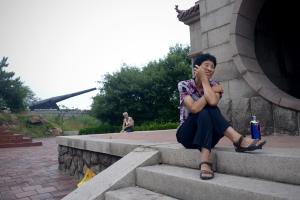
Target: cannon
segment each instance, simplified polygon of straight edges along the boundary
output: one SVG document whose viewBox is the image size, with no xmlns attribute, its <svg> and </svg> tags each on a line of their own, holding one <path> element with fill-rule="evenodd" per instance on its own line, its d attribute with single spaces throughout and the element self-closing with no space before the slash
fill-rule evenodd
<svg viewBox="0 0 300 200">
<path fill-rule="evenodd" d="M 64 95 L 54 97 L 39 101 L 35 102 L 28 106 L 31 111 L 37 109 L 54 109 L 59 110 L 59 108 L 56 103 L 72 97 L 76 96 L 92 91 L 96 90 L 96 88 L 89 88 L 91 89 L 84 90 L 77 92 Z"/>
</svg>

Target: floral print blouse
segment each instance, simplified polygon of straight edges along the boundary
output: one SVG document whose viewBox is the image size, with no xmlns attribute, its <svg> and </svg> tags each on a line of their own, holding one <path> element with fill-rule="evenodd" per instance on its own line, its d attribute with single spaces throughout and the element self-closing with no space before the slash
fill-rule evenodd
<svg viewBox="0 0 300 200">
<path fill-rule="evenodd" d="M 202 89 L 198 91 L 196 88 L 195 80 L 193 79 L 188 80 L 181 81 L 178 83 L 178 87 L 180 98 L 180 108 L 179 106 L 180 112 L 180 125 L 186 120 L 190 112 L 184 105 L 183 103 L 184 99 L 187 95 L 190 95 L 194 101 L 196 101 L 204 95 L 204 93 L 203 89 Z M 217 84 L 219 83 L 212 79 L 210 79 L 209 82 L 212 87 Z"/>
</svg>

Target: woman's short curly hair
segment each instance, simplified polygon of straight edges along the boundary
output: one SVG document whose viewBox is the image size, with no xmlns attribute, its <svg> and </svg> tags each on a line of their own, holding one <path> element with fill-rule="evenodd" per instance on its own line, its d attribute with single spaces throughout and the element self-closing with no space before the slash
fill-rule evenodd
<svg viewBox="0 0 300 200">
<path fill-rule="evenodd" d="M 208 60 L 212 62 L 213 62 L 213 63 L 215 67 L 217 63 L 216 58 L 216 57 L 208 53 L 204 54 L 202 54 L 195 58 L 195 59 L 193 63 L 193 67 L 195 67 L 195 65 L 196 65 L 200 66 L 203 62 Z"/>
</svg>

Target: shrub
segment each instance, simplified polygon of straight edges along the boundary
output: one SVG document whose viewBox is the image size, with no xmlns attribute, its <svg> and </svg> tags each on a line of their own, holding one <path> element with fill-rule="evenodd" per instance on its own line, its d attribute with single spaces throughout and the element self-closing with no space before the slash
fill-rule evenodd
<svg viewBox="0 0 300 200">
<path fill-rule="evenodd" d="M 170 122 L 147 122 L 140 125 L 135 126 L 134 129 L 136 131 L 159 130 L 174 129 L 178 127 L 178 123 Z M 80 135 L 95 134 L 111 133 L 115 133 L 120 132 L 121 128 L 120 126 L 116 126 L 105 123 L 104 123 L 100 125 L 99 126 L 81 129 L 79 133 Z"/>
<path fill-rule="evenodd" d="M 137 131 L 155 130 L 162 130 L 171 129 L 175 129 L 177 128 L 179 124 L 178 123 L 170 122 L 147 122 L 145 123 L 144 123 L 135 127 L 134 130 Z"/>
<path fill-rule="evenodd" d="M 92 127 L 80 129 L 79 133 L 80 135 L 95 134 L 112 133 L 120 132 L 121 129 L 120 126 L 114 126 L 107 124 L 101 124 L 101 125 L 94 127 Z"/>
</svg>

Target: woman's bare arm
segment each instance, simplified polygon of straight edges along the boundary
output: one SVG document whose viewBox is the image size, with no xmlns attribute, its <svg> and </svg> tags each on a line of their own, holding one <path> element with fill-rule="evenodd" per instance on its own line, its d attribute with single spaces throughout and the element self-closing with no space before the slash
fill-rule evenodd
<svg viewBox="0 0 300 200">
<path fill-rule="evenodd" d="M 212 106 L 216 106 L 218 103 L 220 99 L 220 94 L 215 92 L 210 85 L 208 81 L 209 80 L 204 80 L 206 81 L 202 81 L 202 84 L 204 92 L 204 96 L 207 101 L 208 104 Z"/>
<path fill-rule="evenodd" d="M 184 98 L 184 102 L 183 102 L 184 104 L 190 112 L 195 113 L 197 113 L 201 111 L 207 104 L 207 102 L 204 96 L 203 96 L 196 101 L 193 100 L 191 96 L 190 97 L 189 95 Z"/>
</svg>

